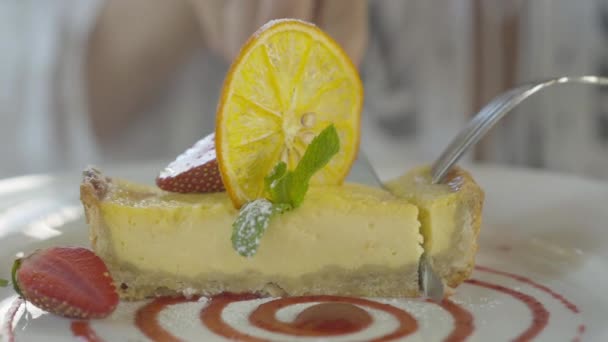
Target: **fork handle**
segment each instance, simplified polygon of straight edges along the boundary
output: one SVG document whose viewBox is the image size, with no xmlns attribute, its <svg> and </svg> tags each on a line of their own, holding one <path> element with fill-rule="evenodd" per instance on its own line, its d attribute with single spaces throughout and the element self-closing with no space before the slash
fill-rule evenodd
<svg viewBox="0 0 608 342">
<path fill-rule="evenodd" d="M 468 150 L 472 146 L 476 144 L 495 124 L 515 107 L 532 95 L 545 88 L 555 85 L 569 83 L 595 85 L 604 86 L 608 85 L 608 77 L 592 76 L 581 76 L 577 77 L 562 77 L 545 80 L 546 81 L 525 84 L 509 90 L 493 98 L 492 101 L 482 108 L 456 136 L 436 160 L 433 164 L 431 172 L 433 184 L 440 183 L 449 171 Z"/>
</svg>

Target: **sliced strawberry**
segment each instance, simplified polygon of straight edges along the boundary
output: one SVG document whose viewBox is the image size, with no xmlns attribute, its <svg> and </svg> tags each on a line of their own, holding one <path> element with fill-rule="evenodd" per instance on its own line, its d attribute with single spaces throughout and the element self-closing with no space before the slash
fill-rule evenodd
<svg viewBox="0 0 608 342">
<path fill-rule="evenodd" d="M 215 135 L 212 133 L 199 141 L 192 147 L 187 150 L 165 168 L 156 179 L 157 186 L 164 190 L 173 192 L 188 193 L 199 192 L 197 193 L 218 192 L 225 190 L 221 177 L 216 158 L 215 143 Z"/>
<path fill-rule="evenodd" d="M 17 259 L 13 268 L 13 284 L 16 290 L 23 298 L 42 309 L 61 316 L 80 319 L 97 318 L 102 318 L 113 312 L 117 305 L 119 300 L 113 281 L 106 266 L 102 260 L 90 250 L 78 247 L 55 247 L 50 249 L 39 250 L 22 259 Z"/>
</svg>

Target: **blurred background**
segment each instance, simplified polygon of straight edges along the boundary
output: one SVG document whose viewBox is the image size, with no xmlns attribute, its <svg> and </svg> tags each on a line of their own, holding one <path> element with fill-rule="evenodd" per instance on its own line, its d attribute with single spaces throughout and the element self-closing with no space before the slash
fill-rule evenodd
<svg viewBox="0 0 608 342">
<path fill-rule="evenodd" d="M 163 160 L 167 162 L 214 129 L 214 115 L 220 87 L 230 61 L 246 37 L 270 18 L 297 17 L 315 22 L 338 40 L 359 66 L 366 90 L 362 148 L 380 168 L 398 159 L 432 161 L 475 112 L 497 94 L 517 84 L 554 76 L 591 74 L 608 76 L 608 0 L 546 0 L 524 1 L 482 0 L 369 0 L 296 1 L 264 0 L 0 0 L 0 178 L 32 173 L 79 169 L 89 164 L 102 165 L 149 160 Z M 579 86 L 563 86 L 530 99 L 509 116 L 467 157 L 471 160 L 557 170 L 608 179 L 608 89 Z"/>
</svg>

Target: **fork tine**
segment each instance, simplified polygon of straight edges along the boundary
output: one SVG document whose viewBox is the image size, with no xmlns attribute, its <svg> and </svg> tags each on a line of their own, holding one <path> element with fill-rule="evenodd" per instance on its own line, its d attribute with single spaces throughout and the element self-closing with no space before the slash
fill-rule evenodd
<svg viewBox="0 0 608 342">
<path fill-rule="evenodd" d="M 462 131 L 458 133 L 455 137 L 432 165 L 432 183 L 440 183 L 447 173 L 452 167 L 471 146 L 476 144 L 495 124 L 515 107 L 532 95 L 545 88 L 554 85 L 569 83 L 586 84 L 603 86 L 608 85 L 608 77 L 590 76 L 583 76 L 579 77 L 562 77 L 551 79 L 541 82 L 525 84 L 507 91 L 497 96 L 489 103 L 481 109 Z"/>
<path fill-rule="evenodd" d="M 504 103 L 513 96 L 513 92 L 508 92 L 495 97 L 492 101 L 483 107 L 479 112 L 458 134 L 450 143 L 438 159 L 438 162 L 434 163 L 432 167 L 432 174 L 434 175 L 440 171 L 437 169 L 444 167 L 439 161 L 445 161 L 445 163 L 450 164 L 455 163 L 460 157 L 469 147 L 470 144 L 474 144 L 476 141 L 475 137 L 483 133 L 484 128 L 488 126 L 495 114 L 504 108 Z M 433 183 L 439 182 L 437 181 L 433 177 Z"/>
</svg>

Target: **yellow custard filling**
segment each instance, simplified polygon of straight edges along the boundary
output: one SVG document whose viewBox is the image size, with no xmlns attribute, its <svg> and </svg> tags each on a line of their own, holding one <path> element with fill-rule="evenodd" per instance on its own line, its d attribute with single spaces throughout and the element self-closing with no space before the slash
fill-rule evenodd
<svg viewBox="0 0 608 342">
<path fill-rule="evenodd" d="M 100 205 L 101 214 L 105 221 L 114 250 L 115 257 L 120 260 L 128 260 L 131 265 L 140 269 L 193 276 L 208 273 L 235 274 L 250 271 L 262 274 L 294 277 L 318 271 L 328 265 L 348 270 L 367 265 L 394 268 L 416 263 L 422 251 L 417 207 L 384 191 L 359 185 L 311 187 L 301 207 L 274 217 L 262 238 L 259 249 L 253 257 L 247 258 L 238 255 L 231 245 L 232 224 L 235 220 L 237 212 L 226 194 L 173 195 L 145 187 L 121 183 L 119 191 L 110 194 Z M 171 258 L 163 257 L 164 251 L 171 251 Z"/>
</svg>

